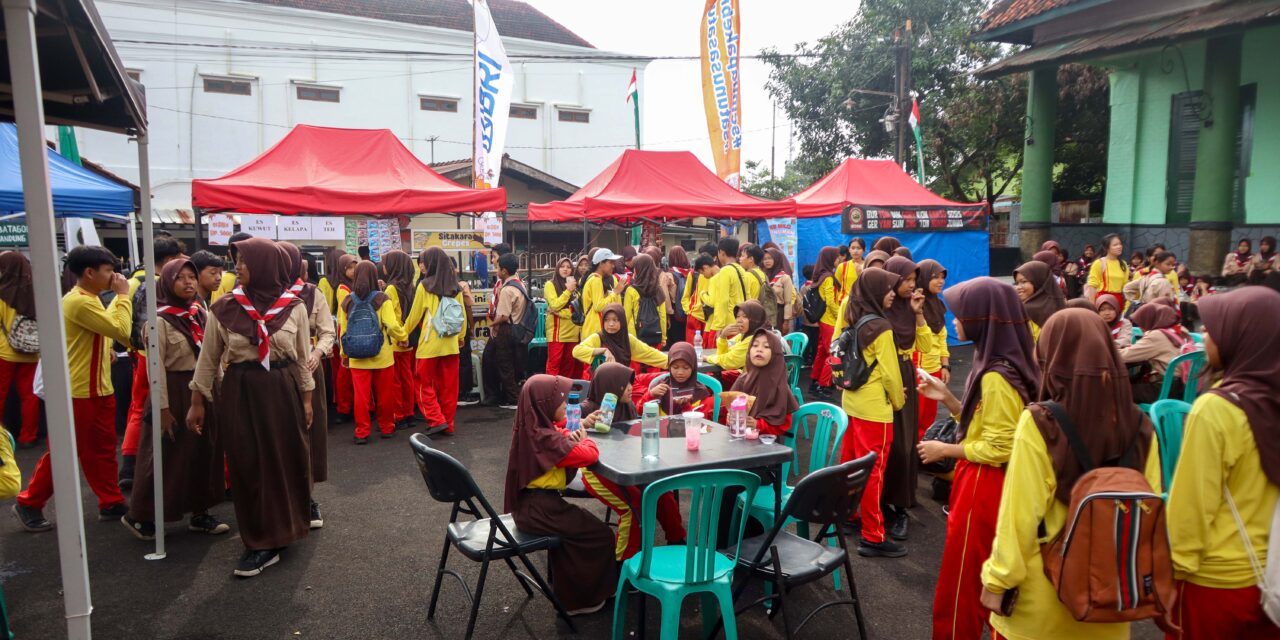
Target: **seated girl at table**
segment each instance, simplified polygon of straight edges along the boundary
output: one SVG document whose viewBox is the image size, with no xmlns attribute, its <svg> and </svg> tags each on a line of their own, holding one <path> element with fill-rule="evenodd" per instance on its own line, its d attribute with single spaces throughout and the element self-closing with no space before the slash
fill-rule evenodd
<svg viewBox="0 0 1280 640">
<path fill-rule="evenodd" d="M 799 407 L 788 383 L 784 357 L 785 352 L 781 338 L 769 329 L 760 328 L 750 337 L 746 373 L 738 378 L 730 391 L 746 394 L 749 402 L 748 416 L 755 420 L 755 427 L 762 434 L 781 436 L 791 428 L 791 416 Z M 721 402 L 727 404 L 727 399 Z"/>
<path fill-rule="evenodd" d="M 670 376 L 660 381 L 645 392 L 639 402 L 640 407 L 650 401 L 657 401 L 661 415 L 676 416 L 687 411 L 697 411 L 707 419 L 717 419 L 713 414 L 715 399 L 710 389 L 698 380 L 696 374 L 696 351 L 689 342 L 677 342 L 671 346 L 668 355 Z"/>
<path fill-rule="evenodd" d="M 637 511 L 641 505 L 642 492 L 640 487 L 632 486 L 623 487 L 584 468 L 582 478 L 585 490 L 617 514 L 619 521 L 614 556 L 620 561 L 630 558 L 639 550 L 641 543 L 641 520 L 632 510 L 633 505 Z M 618 363 L 605 363 L 598 368 L 592 382 L 587 400 L 582 403 L 584 429 L 592 428 L 600 417 L 600 407 L 606 393 L 617 395 L 618 402 L 613 419 L 614 423 L 633 420 L 639 417 L 635 407 L 630 400 L 636 372 Z M 677 502 L 673 493 L 667 493 L 660 498 L 657 505 L 657 519 L 663 530 L 669 544 L 682 544 L 687 536 Z"/>
<path fill-rule="evenodd" d="M 572 351 L 574 358 L 590 366 L 597 356 L 603 356 L 606 363 L 615 362 L 636 370 L 635 362 L 666 370 L 668 361 L 667 355 L 637 339 L 628 332 L 625 313 L 622 305 L 614 303 L 606 306 L 602 314 L 602 327 L 600 331 L 584 337 Z M 648 373 L 639 377 L 637 387 L 641 392 L 646 389 L 649 381 L 663 373 Z M 632 399 L 639 400 L 639 394 Z"/>
<path fill-rule="evenodd" d="M 747 354 L 752 336 L 761 328 L 768 328 L 764 307 L 757 300 L 747 300 L 734 306 L 735 323 L 727 326 L 717 334 L 717 353 L 706 357 L 708 363 L 721 367 L 720 379 L 727 386 L 731 386 L 747 366 Z"/>
</svg>

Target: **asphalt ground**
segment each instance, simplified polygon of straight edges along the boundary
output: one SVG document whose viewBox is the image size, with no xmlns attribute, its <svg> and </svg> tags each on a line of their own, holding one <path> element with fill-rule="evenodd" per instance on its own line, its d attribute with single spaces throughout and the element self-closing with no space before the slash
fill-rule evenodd
<svg viewBox="0 0 1280 640">
<path fill-rule="evenodd" d="M 132 537 L 119 522 L 97 522 L 96 502 L 86 485 L 83 490 L 95 638 L 214 640 L 283 638 L 370 639 L 433 638 L 461 639 L 470 607 L 458 583 L 446 578 L 434 621 L 425 618 L 450 507 L 429 497 L 408 446 L 408 432 L 361 447 L 351 443 L 351 423 L 329 428 L 330 480 L 316 487 L 326 526 L 284 551 L 281 562 L 254 579 L 233 578 L 232 571 L 242 551 L 230 502 L 212 511 L 233 527 L 231 533 L 214 537 L 186 532 L 185 523 L 168 525 L 168 557 L 155 562 L 143 558 L 153 547 Z M 930 478 L 921 477 L 919 506 L 913 509 L 907 557 L 898 559 L 852 558 L 869 636 L 876 638 L 929 638 L 934 583 L 940 564 L 946 525 L 941 506 L 930 498 Z M 0 520 L 0 579 L 18 640 L 66 638 L 56 536 L 24 533 L 8 509 Z M 578 634 L 556 619 L 551 605 L 541 597 L 528 598 L 505 565 L 493 565 L 482 600 L 475 638 L 605 638 L 611 633 L 612 603 L 599 613 L 575 618 Z M 436 439 L 434 445 L 466 464 L 491 502 L 500 507 L 513 411 L 463 406 L 458 413 L 457 436 Z M 819 612 L 797 638 L 857 638 L 852 609 L 844 605 Z M 760 607 L 737 616 L 742 638 L 782 638 L 781 616 L 772 621 Z M 836 596 L 828 579 L 798 589 L 787 601 L 800 614 Z M 681 637 L 700 637 L 702 622 L 696 597 L 683 605 Z M 953 351 L 953 389 L 960 394 L 969 362 L 969 349 Z M 480 568 L 454 552 L 448 564 L 474 585 Z M 658 604 L 648 601 L 648 637 L 658 634 Z M 628 637 L 636 638 L 639 596 L 632 595 Z M 19 465 L 29 473 L 40 451 L 18 451 Z M 1160 638 L 1151 624 L 1134 627 L 1137 638 Z M 604 508 L 593 500 L 575 501 L 595 514 Z M 545 559 L 539 556 L 534 563 L 544 571 Z M 792 615 L 793 626 L 804 616 Z M 53 519 L 52 503 L 45 514 Z"/>
</svg>

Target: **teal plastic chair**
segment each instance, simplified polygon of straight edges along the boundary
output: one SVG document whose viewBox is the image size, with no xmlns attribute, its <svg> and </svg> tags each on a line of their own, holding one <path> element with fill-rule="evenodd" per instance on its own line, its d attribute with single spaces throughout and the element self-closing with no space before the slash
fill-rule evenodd
<svg viewBox="0 0 1280 640">
<path fill-rule="evenodd" d="M 701 594 L 704 635 L 708 635 L 716 628 L 718 620 L 723 620 L 726 640 L 736 640 L 737 634 L 731 583 L 737 560 L 720 553 L 716 547 L 721 507 L 727 490 L 740 489 L 746 500 L 752 502 L 760 483 L 759 475 L 739 470 L 708 470 L 681 474 L 654 482 L 645 489 L 642 500 L 641 551 L 622 564 L 615 600 L 612 640 L 623 640 L 626 636 L 628 585 L 659 600 L 661 607 L 661 638 L 675 640 L 678 636 L 683 601 L 688 595 Z M 687 545 L 655 546 L 656 510 L 659 498 L 671 491 L 689 491 L 690 505 Z M 729 546 L 736 549 L 741 542 L 746 519 L 739 519 L 736 529 L 731 530 Z M 713 615 L 718 603 L 720 617 Z"/>
<path fill-rule="evenodd" d="M 1202 333 L 1191 332 L 1190 335 L 1192 341 L 1201 346 L 1204 342 L 1204 337 Z"/>
<path fill-rule="evenodd" d="M 809 336 L 802 332 L 794 332 L 783 336 L 783 339 L 787 344 L 791 354 L 800 355 L 802 356 L 807 348 Z"/>
<path fill-rule="evenodd" d="M 1180 400 L 1166 399 L 1152 404 L 1149 413 L 1155 429 L 1161 464 L 1163 495 L 1167 497 L 1182 446 L 1184 423 L 1187 415 L 1191 409 L 1191 404 Z"/>
<path fill-rule="evenodd" d="M 1183 395 L 1183 401 L 1193 403 L 1199 392 L 1200 377 L 1206 368 L 1207 358 L 1205 351 L 1201 350 L 1180 355 L 1171 360 L 1166 370 L 1157 402 L 1169 399 L 1178 367 L 1184 363 L 1189 363 Z M 1150 412 L 1153 404 L 1138 404 L 1139 408 L 1145 412 Z"/>
<path fill-rule="evenodd" d="M 723 391 L 722 383 L 711 375 L 700 372 L 696 374 L 698 382 L 708 387 L 712 394 L 714 399 L 714 412 L 711 420 L 715 421 L 719 419 L 721 406 L 721 400 L 720 396 Z M 649 388 L 650 390 L 669 376 L 669 372 L 656 376 L 650 381 Z"/>
<path fill-rule="evenodd" d="M 803 363 L 803 356 L 796 354 L 786 354 L 785 358 L 788 383 L 792 393 L 799 405 L 803 405 L 804 401 L 799 382 L 801 370 Z"/>
<path fill-rule="evenodd" d="M 529 341 L 528 348 L 531 350 L 537 347 L 547 348 L 546 327 L 546 319 L 548 307 L 547 303 L 542 300 L 536 300 L 534 304 L 537 312 L 536 325 L 533 338 Z"/>
</svg>

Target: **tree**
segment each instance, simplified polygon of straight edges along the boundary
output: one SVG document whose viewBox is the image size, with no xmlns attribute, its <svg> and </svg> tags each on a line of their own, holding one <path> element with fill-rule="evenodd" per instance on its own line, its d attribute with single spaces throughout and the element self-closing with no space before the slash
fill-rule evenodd
<svg viewBox="0 0 1280 640">
<path fill-rule="evenodd" d="M 771 200 L 780 200 L 796 194 L 814 182 L 821 174 L 811 175 L 795 168 L 793 164 L 789 163 L 781 177 L 775 176 L 769 168 L 759 161 L 747 160 L 742 182 L 742 191 L 750 195 Z"/>
</svg>

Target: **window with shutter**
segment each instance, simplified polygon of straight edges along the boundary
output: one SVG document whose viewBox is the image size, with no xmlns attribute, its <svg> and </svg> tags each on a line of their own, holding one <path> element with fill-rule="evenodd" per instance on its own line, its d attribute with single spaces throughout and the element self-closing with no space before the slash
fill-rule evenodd
<svg viewBox="0 0 1280 640">
<path fill-rule="evenodd" d="M 1166 203 L 1166 222 L 1170 224 L 1185 224 L 1190 222 L 1199 133 L 1202 124 L 1199 114 L 1203 91 L 1192 91 L 1173 95 L 1171 116 Z"/>
</svg>

